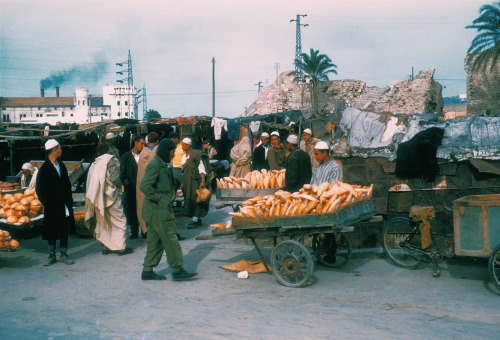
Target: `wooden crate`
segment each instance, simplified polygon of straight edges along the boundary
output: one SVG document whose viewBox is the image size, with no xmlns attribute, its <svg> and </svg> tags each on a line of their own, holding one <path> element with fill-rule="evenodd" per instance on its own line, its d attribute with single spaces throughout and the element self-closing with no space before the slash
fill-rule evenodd
<svg viewBox="0 0 500 340">
<path fill-rule="evenodd" d="M 461 256 L 489 257 L 492 251 L 500 242 L 500 194 L 494 194 L 490 195 L 478 195 L 466 196 L 453 201 L 453 216 L 454 228 L 455 254 Z"/>
</svg>

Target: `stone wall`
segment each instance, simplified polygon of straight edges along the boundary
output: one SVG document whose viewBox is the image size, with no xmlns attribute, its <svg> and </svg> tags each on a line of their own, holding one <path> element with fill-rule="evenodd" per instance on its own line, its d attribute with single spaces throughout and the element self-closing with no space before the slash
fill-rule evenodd
<svg viewBox="0 0 500 340">
<path fill-rule="evenodd" d="M 321 82 L 318 86 L 318 106 L 319 112 L 333 112 L 333 106 L 334 100 L 343 99 L 350 106 L 363 110 L 374 112 L 405 113 L 435 113 L 442 114 L 443 103 L 441 85 L 433 80 L 434 69 L 419 72 L 413 80 L 399 81 L 390 86 L 382 88 L 371 86 L 366 86 L 365 82 L 358 80 L 340 80 Z M 288 71 L 281 74 L 273 84 L 262 89 L 257 100 L 252 104 L 243 116 L 260 115 L 305 108 L 310 108 L 310 97 L 309 84 L 299 84 L 294 81 L 294 77 Z"/>
<path fill-rule="evenodd" d="M 470 115 L 479 115 L 496 116 L 500 115 L 500 57 L 497 61 L 495 66 L 491 68 L 491 63 L 488 64 L 486 68 L 481 68 L 477 70 L 472 69 L 473 56 L 468 55 L 465 60 L 465 69 L 468 75 L 467 78 L 467 113 Z"/>
</svg>

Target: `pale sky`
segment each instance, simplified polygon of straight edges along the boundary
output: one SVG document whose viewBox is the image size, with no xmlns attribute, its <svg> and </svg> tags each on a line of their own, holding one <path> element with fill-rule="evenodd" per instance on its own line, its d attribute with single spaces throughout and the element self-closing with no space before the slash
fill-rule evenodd
<svg viewBox="0 0 500 340">
<path fill-rule="evenodd" d="M 61 96 L 72 96 L 77 87 L 86 87 L 94 97 L 102 96 L 102 87 L 125 77 L 115 74 L 121 69 L 114 64 L 127 60 L 128 48 L 132 55 L 134 85 L 139 88 L 146 84 L 148 109 L 155 109 L 166 117 L 212 114 L 212 58 L 215 58 L 216 117 L 237 117 L 257 99 L 257 83 L 270 84 L 276 80 L 275 62 L 280 64 L 279 73 L 292 70 L 295 52 L 296 26 L 291 20 L 298 14 L 307 14 L 300 22 L 310 26 L 301 28 L 302 52 L 308 52 L 312 48 L 328 55 L 337 66 L 338 75 L 331 75 L 329 80 L 346 79 L 364 80 L 368 86 L 388 86 L 391 82 L 407 79 L 413 66 L 416 74 L 420 70 L 436 68 L 435 79 L 445 86 L 443 96 L 465 94 L 466 75 L 464 68 L 465 54 L 477 31 L 464 28 L 477 18 L 479 8 L 490 1 L 464 0 L 314 0 L 307 1 L 271 0 L 140 1 L 48 0 L 42 1 L 0 0 L 0 96 L 9 97 L 40 96 L 40 81 L 57 72 L 73 70 L 74 79 L 61 85 Z M 46 89 L 45 96 L 55 96 L 55 89 Z"/>
</svg>

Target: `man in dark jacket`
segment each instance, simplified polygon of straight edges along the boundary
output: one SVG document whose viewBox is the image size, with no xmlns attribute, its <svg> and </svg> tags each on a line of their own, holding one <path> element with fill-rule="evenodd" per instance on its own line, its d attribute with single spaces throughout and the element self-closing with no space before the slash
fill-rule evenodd
<svg viewBox="0 0 500 340">
<path fill-rule="evenodd" d="M 44 208 L 44 219 L 43 224 L 42 239 L 48 241 L 48 248 L 49 256 L 44 265 L 49 266 L 56 262 L 56 241 L 60 239 L 60 256 L 59 261 L 69 265 L 75 263 L 67 256 L 69 227 L 74 226 L 73 202 L 70 182 L 67 169 L 60 159 L 62 152 L 61 146 L 56 140 L 50 139 L 45 143 L 46 159 L 38 173 L 36 183 L 36 192 L 38 197 Z"/>
<path fill-rule="evenodd" d="M 268 161 L 268 153 L 270 145 L 269 144 L 269 133 L 263 132 L 260 138 L 261 143 L 255 150 L 253 154 L 252 161 L 252 166 L 253 170 L 260 170 L 264 169 L 269 170 L 270 168 Z"/>
<path fill-rule="evenodd" d="M 120 179 L 124 189 L 122 200 L 125 214 L 127 220 L 127 224 L 129 224 L 131 229 L 131 234 L 128 239 L 134 239 L 138 237 L 139 227 L 139 223 L 137 215 L 136 198 L 136 192 L 138 164 L 140 154 L 145 144 L 144 138 L 138 135 L 133 140 L 133 149 L 123 154 L 120 161 Z"/>
<path fill-rule="evenodd" d="M 302 188 L 304 184 L 309 184 L 312 176 L 312 168 L 310 156 L 304 151 L 298 148 L 298 137 L 295 135 L 290 135 L 287 139 L 287 143 L 286 148 L 290 151 L 290 155 L 288 157 L 286 165 L 285 184 L 284 191 L 295 192 Z"/>
<path fill-rule="evenodd" d="M 175 196 L 172 171 L 168 164 L 174 155 L 176 145 L 172 140 L 165 138 L 159 144 L 156 152 L 156 156 L 148 164 L 143 178 L 140 184 L 140 190 L 144 193 L 145 197 L 143 205 L 143 217 L 147 225 L 148 234 L 147 237 L 147 249 L 142 271 L 141 276 L 142 280 L 166 280 L 165 276 L 156 274 L 153 270 L 160 262 L 164 252 L 167 254 L 167 261 L 173 272 L 173 279 L 176 281 L 189 279 L 197 274 L 191 273 L 184 270 L 182 266 L 183 262 L 183 256 L 176 232 L 175 216 L 172 206 L 172 200 Z"/>
</svg>

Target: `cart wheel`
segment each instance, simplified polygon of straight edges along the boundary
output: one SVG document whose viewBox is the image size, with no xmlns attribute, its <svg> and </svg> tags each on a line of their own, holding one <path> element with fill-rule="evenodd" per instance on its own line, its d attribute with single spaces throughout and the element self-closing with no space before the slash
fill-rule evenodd
<svg viewBox="0 0 500 340">
<path fill-rule="evenodd" d="M 396 217 L 387 221 L 383 229 L 382 236 L 382 242 L 384 251 L 393 264 L 402 268 L 413 269 L 418 267 L 426 259 L 421 251 L 419 251 L 421 247 L 420 234 L 418 226 L 412 224 L 408 218 L 400 217 Z"/>
<path fill-rule="evenodd" d="M 298 242 L 293 240 L 286 240 L 274 247 L 271 256 L 271 263 L 274 275 L 281 284 L 291 287 L 302 287 L 308 283 L 312 275 L 314 268 L 314 264 L 311 256 L 305 246 Z"/>
<path fill-rule="evenodd" d="M 333 233 L 331 234 L 317 234 L 313 235 L 312 246 L 314 255 L 320 263 L 328 267 L 339 268 L 348 263 L 352 254 L 352 246 L 348 238 L 342 233 Z"/>
<path fill-rule="evenodd" d="M 493 283 L 499 291 L 500 289 L 500 243 L 493 251 L 489 259 L 489 263 L 488 266 L 491 279 Z"/>
</svg>

